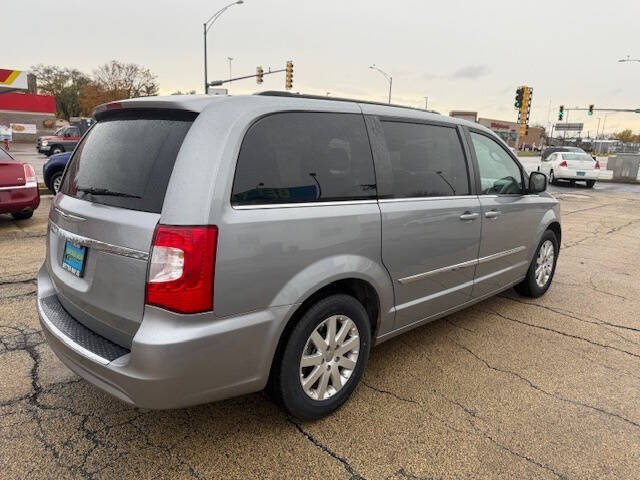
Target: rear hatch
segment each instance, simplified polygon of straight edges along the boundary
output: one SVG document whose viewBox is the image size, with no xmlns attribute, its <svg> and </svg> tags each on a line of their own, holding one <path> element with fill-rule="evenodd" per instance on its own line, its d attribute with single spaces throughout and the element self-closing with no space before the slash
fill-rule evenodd
<svg viewBox="0 0 640 480">
<path fill-rule="evenodd" d="M 26 183 L 24 166 L 11 158 L 4 150 L 0 149 L 0 188 L 7 187 L 22 186 Z"/>
<path fill-rule="evenodd" d="M 104 112 L 76 149 L 69 163 L 61 188 L 61 194 L 56 197 L 50 216 L 47 266 L 61 304 L 72 316 L 92 330 L 128 349 L 143 317 L 149 254 L 155 228 L 159 220 L 168 183 L 181 145 L 196 116 L 193 112 L 177 110 L 125 109 Z"/>
<path fill-rule="evenodd" d="M 568 169 L 576 170 L 580 171 L 593 170 L 595 167 L 595 161 L 592 157 L 585 153 L 563 153 L 562 156 L 563 160 L 567 162 Z"/>
</svg>

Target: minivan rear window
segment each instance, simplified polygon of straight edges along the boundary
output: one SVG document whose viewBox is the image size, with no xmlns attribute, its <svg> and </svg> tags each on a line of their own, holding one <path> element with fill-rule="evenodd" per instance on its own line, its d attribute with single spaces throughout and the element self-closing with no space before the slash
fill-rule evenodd
<svg viewBox="0 0 640 480">
<path fill-rule="evenodd" d="M 253 205 L 356 200 L 377 198 L 373 161 L 363 115 L 354 114 L 307 112 L 288 112 L 269 115 L 259 120 L 250 127 L 244 138 L 237 163 L 231 200 L 233 205 Z"/>
<path fill-rule="evenodd" d="M 108 113 L 102 116 L 83 139 L 74 152 L 63 181 L 61 192 L 67 195 L 101 204 L 141 211 L 160 213 L 168 184 L 178 152 L 188 131 L 197 115 L 193 112 L 166 110 L 135 110 L 131 109 Z"/>
</svg>

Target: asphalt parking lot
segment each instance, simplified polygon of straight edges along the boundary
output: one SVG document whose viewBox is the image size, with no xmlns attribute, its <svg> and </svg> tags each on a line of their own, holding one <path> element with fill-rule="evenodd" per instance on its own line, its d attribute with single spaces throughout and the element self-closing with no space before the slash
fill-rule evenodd
<svg viewBox="0 0 640 480">
<path fill-rule="evenodd" d="M 301 423 L 289 418 L 261 393 L 188 409 L 162 412 L 137 409 L 115 400 L 74 375 L 55 358 L 42 338 L 35 308 L 35 276 L 45 254 L 46 217 L 51 198 L 45 198 L 33 219 L 19 223 L 0 215 L 0 470 L 2 478 L 277 478 L 344 479 L 565 478 L 569 479 L 640 478 L 640 187 L 598 183 L 597 189 L 552 187 L 563 210 L 563 243 L 554 283 L 546 296 L 536 300 L 521 298 L 512 291 L 383 343 L 373 350 L 363 381 L 344 408 L 318 422 Z"/>
</svg>

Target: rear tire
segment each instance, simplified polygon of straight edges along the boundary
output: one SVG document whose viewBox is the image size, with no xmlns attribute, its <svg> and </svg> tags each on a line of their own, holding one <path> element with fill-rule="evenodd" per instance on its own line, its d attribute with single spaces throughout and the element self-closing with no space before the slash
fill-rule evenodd
<svg viewBox="0 0 640 480">
<path fill-rule="evenodd" d="M 541 239 L 526 275 L 525 279 L 513 288 L 521 295 L 534 298 L 542 296 L 548 289 L 552 282 L 556 267 L 559 250 L 558 241 L 554 232 L 550 230 L 546 230 Z M 548 261 L 548 256 L 545 256 L 545 249 L 552 248 L 553 257 L 550 264 Z"/>
<path fill-rule="evenodd" d="M 14 213 L 11 214 L 14 219 L 17 220 L 25 220 L 31 218 L 33 215 L 33 210 L 29 210 L 31 211 L 26 211 L 22 212 Z"/>
<path fill-rule="evenodd" d="M 57 153 L 62 153 L 65 151 L 63 147 L 59 146 L 54 146 L 50 151 L 50 155 L 59 154 Z"/>
<path fill-rule="evenodd" d="M 309 308 L 297 322 L 286 341 L 281 353 L 274 361 L 274 370 L 269 387 L 274 398 L 292 415 L 302 420 L 318 419 L 327 415 L 344 404 L 358 384 L 363 373 L 368 357 L 371 341 L 371 329 L 367 312 L 361 303 L 353 297 L 343 294 L 335 294 L 320 300 Z M 335 339 L 319 346 L 314 339 L 318 339 L 318 335 L 323 339 Z M 335 336 L 330 333 L 329 321 L 333 321 Z M 340 334 L 343 330 L 348 333 L 340 340 Z M 307 360 L 311 362 L 304 365 Z"/>
<path fill-rule="evenodd" d="M 557 183 L 557 179 L 555 178 L 553 170 L 551 170 L 549 174 L 549 183 L 552 185 L 556 185 Z"/>
<path fill-rule="evenodd" d="M 595 180 L 587 180 L 586 183 L 587 188 L 593 188 L 596 182 Z"/>
</svg>

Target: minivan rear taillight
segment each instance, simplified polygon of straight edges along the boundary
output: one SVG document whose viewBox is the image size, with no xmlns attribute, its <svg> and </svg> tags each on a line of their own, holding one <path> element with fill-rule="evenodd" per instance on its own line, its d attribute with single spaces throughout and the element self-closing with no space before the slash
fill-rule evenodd
<svg viewBox="0 0 640 480">
<path fill-rule="evenodd" d="M 34 183 L 37 181 L 35 172 L 33 168 L 30 164 L 24 164 L 25 183 Z"/>
<path fill-rule="evenodd" d="M 216 226 L 179 226 L 157 225 L 154 235 L 146 291 L 146 303 L 180 313 L 199 313 L 213 310 L 213 291 L 218 230 Z"/>
<path fill-rule="evenodd" d="M 594 169 L 599 169 L 601 168 L 598 160 L 595 161 Z"/>
<path fill-rule="evenodd" d="M 568 166 L 567 162 L 563 160 L 563 161 L 560 162 L 559 166 L 562 167 L 568 167 Z"/>
</svg>

